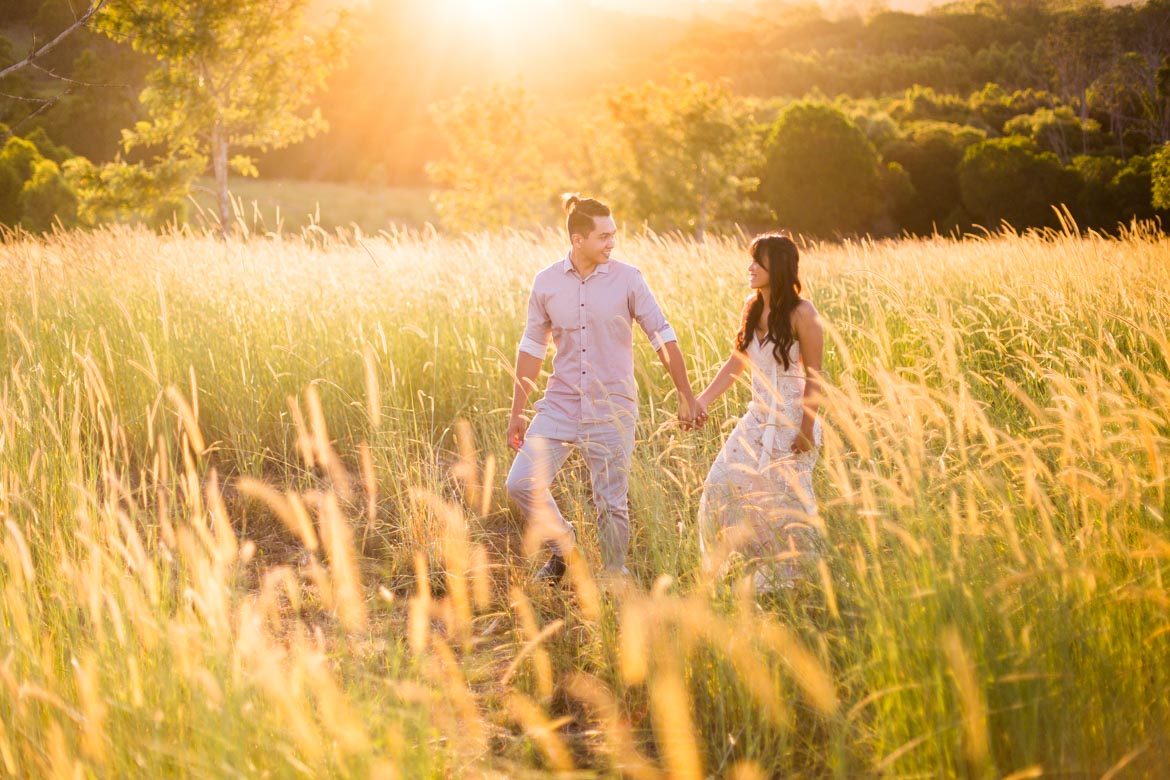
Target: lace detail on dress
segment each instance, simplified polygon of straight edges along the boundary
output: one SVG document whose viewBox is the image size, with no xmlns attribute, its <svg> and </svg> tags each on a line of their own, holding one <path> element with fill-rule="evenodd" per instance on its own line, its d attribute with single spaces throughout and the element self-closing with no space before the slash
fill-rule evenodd
<svg viewBox="0 0 1170 780">
<path fill-rule="evenodd" d="M 754 338 L 747 349 L 752 371 L 752 397 L 746 412 L 727 439 L 706 478 L 699 508 L 700 544 L 704 567 L 724 573 L 744 565 L 753 575 L 758 592 L 791 585 L 795 579 L 807 577 L 807 567 L 815 559 L 819 536 L 815 528 L 816 507 L 811 478 L 821 440 L 820 421 L 814 426 L 814 440 L 818 448 L 798 456 L 790 452 L 803 415 L 802 404 L 805 382 L 798 343 L 792 344 L 788 371 L 776 359 L 769 344 L 762 345 Z"/>
</svg>

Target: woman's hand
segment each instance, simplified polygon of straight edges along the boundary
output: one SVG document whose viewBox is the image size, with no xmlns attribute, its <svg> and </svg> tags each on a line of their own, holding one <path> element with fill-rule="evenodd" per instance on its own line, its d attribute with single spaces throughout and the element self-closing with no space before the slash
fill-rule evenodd
<svg viewBox="0 0 1170 780">
<path fill-rule="evenodd" d="M 794 439 L 791 449 L 792 453 L 798 455 L 804 454 L 815 449 L 815 443 L 812 434 L 799 431 Z"/>
<path fill-rule="evenodd" d="M 708 419 L 708 406 L 710 401 L 702 393 L 695 399 L 695 407 L 696 411 L 695 422 L 697 427 L 702 428 Z"/>
</svg>

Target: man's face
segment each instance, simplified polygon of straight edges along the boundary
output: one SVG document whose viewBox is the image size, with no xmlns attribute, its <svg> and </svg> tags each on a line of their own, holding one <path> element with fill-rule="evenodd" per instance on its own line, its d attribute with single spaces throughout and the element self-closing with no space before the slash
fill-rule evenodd
<svg viewBox="0 0 1170 780">
<path fill-rule="evenodd" d="M 603 264 L 608 262 L 612 251 L 615 245 L 616 229 L 616 223 L 611 215 L 606 217 L 593 217 L 594 228 L 587 237 L 576 233 L 572 237 L 573 247 L 582 258 L 592 263 Z"/>
</svg>

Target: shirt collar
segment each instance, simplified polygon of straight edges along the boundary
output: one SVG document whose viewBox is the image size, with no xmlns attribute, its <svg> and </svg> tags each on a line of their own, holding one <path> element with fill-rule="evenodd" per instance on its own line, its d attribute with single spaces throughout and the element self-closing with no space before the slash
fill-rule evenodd
<svg viewBox="0 0 1170 780">
<path fill-rule="evenodd" d="M 571 249 L 565 256 L 562 262 L 562 270 L 566 273 L 572 273 L 576 271 L 571 262 Z M 610 263 L 601 263 L 595 268 L 594 273 L 598 273 L 605 274 L 610 272 Z"/>
</svg>

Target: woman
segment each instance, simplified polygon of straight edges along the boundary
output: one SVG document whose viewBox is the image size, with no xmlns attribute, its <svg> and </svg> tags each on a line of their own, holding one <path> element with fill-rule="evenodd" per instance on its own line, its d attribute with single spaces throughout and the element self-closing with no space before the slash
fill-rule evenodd
<svg viewBox="0 0 1170 780">
<path fill-rule="evenodd" d="M 817 534 L 813 526 L 816 508 L 812 487 L 812 473 L 820 440 L 820 426 L 817 420 L 823 348 L 823 330 L 814 304 L 800 296 L 802 288 L 798 275 L 799 251 L 791 238 L 774 232 L 758 236 L 750 246 L 749 282 L 754 294 L 747 299 L 733 353 L 697 400 L 702 417 L 713 401 L 730 388 L 746 367 L 752 367 L 752 396 L 748 408 L 722 447 L 706 479 L 699 509 L 700 543 L 704 567 L 722 573 L 742 561 L 751 572 L 758 592 L 793 586 L 794 580 L 806 576 L 806 563 L 815 555 Z"/>
</svg>

